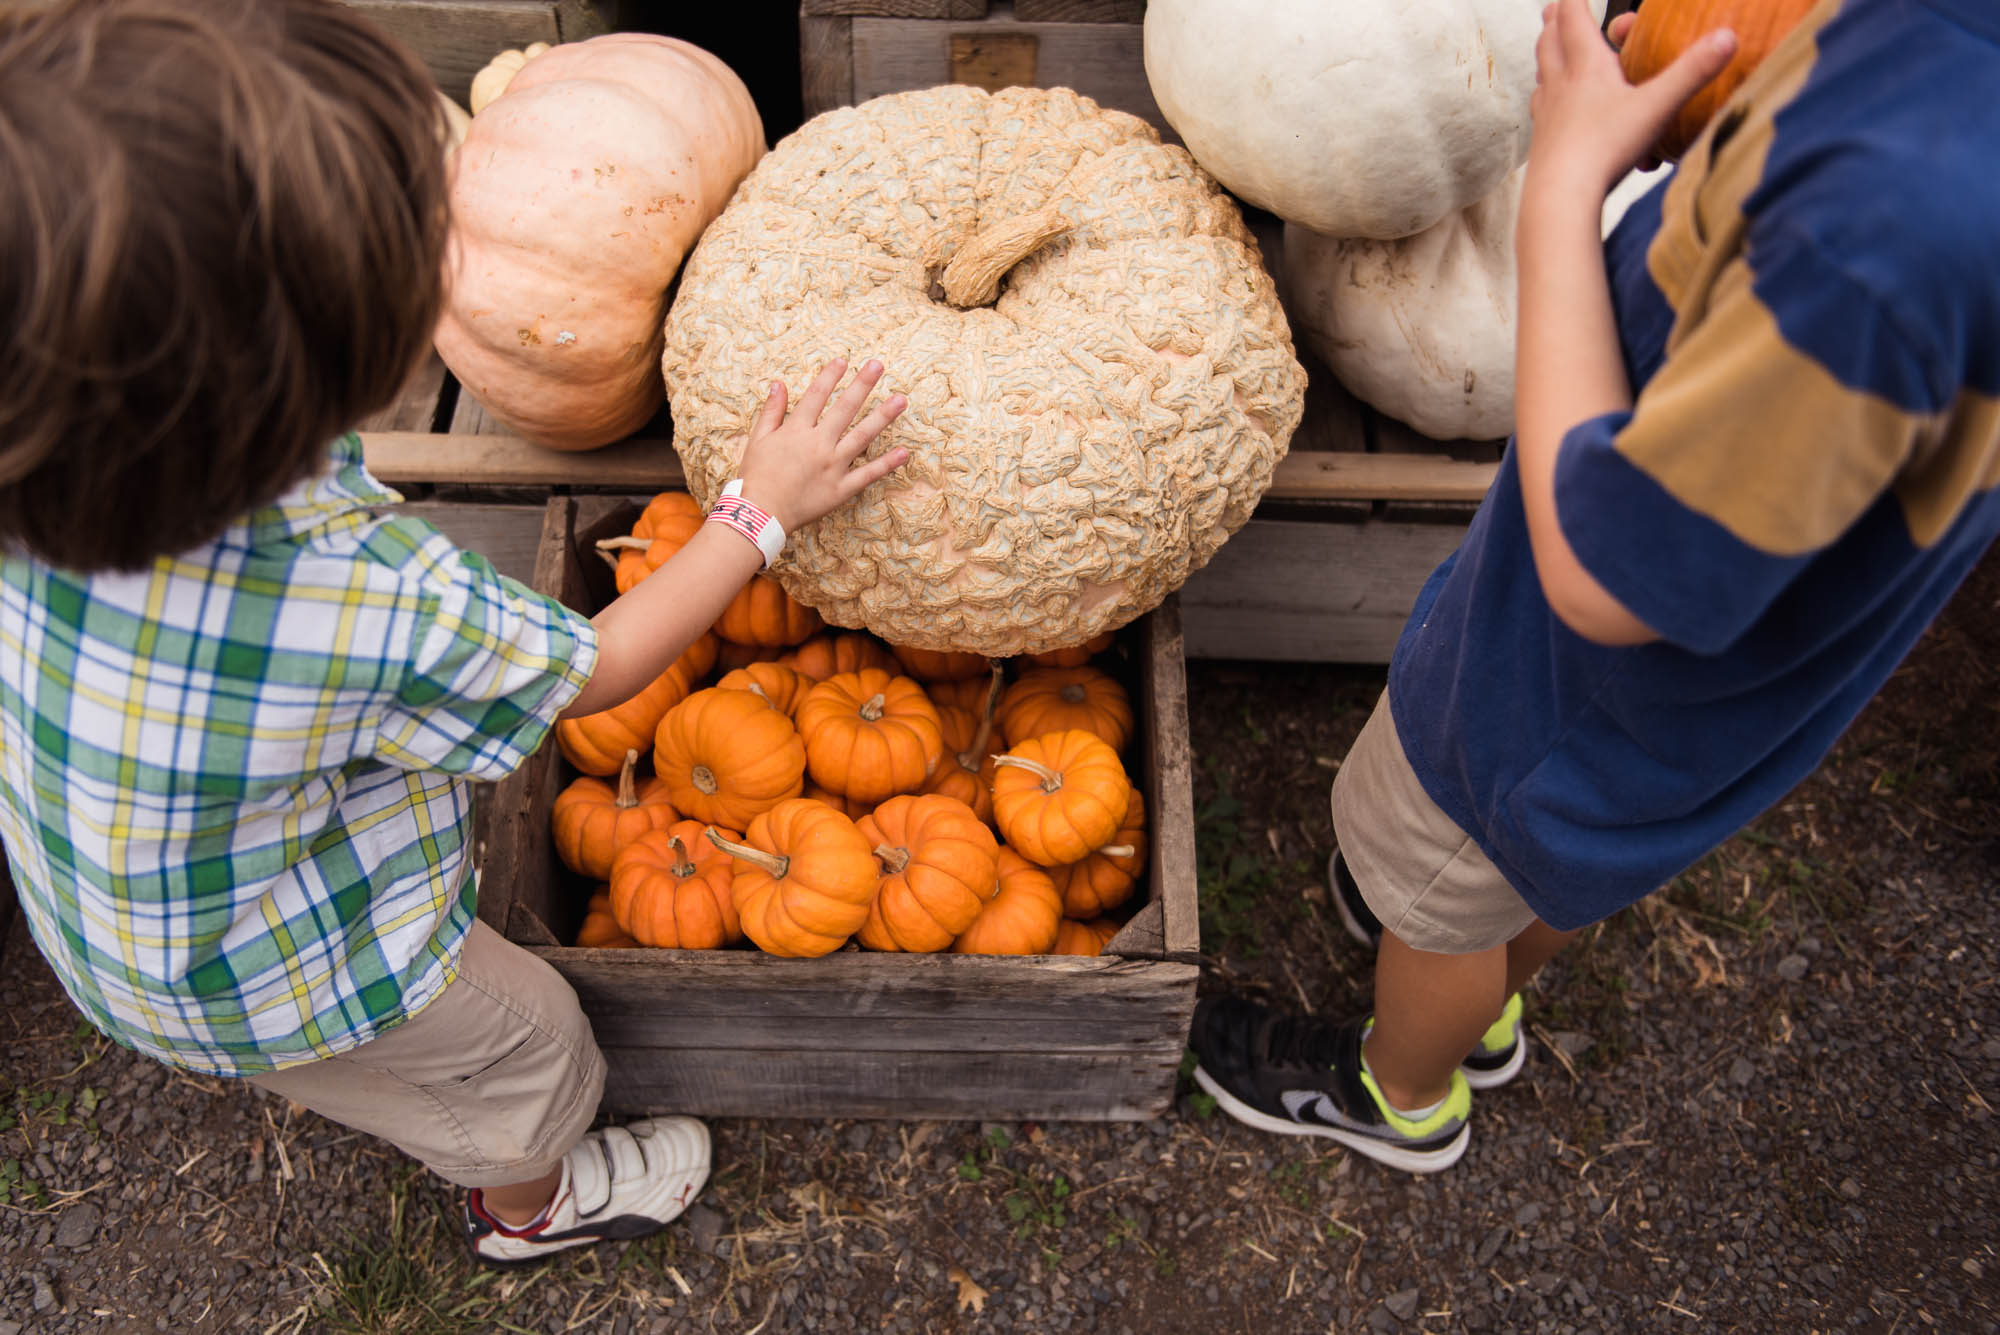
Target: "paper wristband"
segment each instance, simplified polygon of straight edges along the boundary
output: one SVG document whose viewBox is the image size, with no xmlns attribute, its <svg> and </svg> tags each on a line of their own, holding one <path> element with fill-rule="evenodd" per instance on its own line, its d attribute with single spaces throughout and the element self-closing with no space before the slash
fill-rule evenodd
<svg viewBox="0 0 2000 1335">
<path fill-rule="evenodd" d="M 741 497 L 741 479 L 735 479 L 726 484 L 721 495 L 706 516 L 706 521 L 719 523 L 737 532 L 759 549 L 766 569 L 781 554 L 787 536 L 777 520 L 766 511 Z"/>
</svg>

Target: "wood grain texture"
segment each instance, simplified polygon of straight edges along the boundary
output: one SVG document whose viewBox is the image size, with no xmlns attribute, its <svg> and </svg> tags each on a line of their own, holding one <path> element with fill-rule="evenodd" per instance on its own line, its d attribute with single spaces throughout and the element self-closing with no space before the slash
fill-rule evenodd
<svg viewBox="0 0 2000 1335">
<path fill-rule="evenodd" d="M 1141 28 L 1134 24 L 1025 22 L 996 14 L 974 23 L 906 19 L 852 18 L 852 97 L 857 103 L 879 95 L 935 86 L 953 81 L 952 44 L 955 37 L 992 41 L 1033 38 L 1037 50 L 1033 73 L 1035 87 L 1069 87 L 1102 105 L 1134 114 L 1154 125 L 1169 142 L 1179 142 L 1155 102 L 1143 68 Z"/>
<path fill-rule="evenodd" d="M 573 453 L 548 450 L 513 436 L 378 432 L 362 434 L 365 460 L 372 474 L 387 483 L 429 483 L 495 486 L 549 486 L 584 491 L 652 492 L 684 485 L 684 474 L 669 441 L 653 437 L 634 437 L 597 450 Z M 1478 502 L 1490 485 L 1498 464 L 1441 458 L 1433 454 L 1371 454 L 1345 450 L 1294 450 L 1276 464 L 1267 501 L 1405 500 Z"/>
<path fill-rule="evenodd" d="M 1189 658 L 1258 659 L 1386 664 L 1424 581 L 1464 536 L 1464 523 L 1394 523 L 1379 520 L 1360 524 L 1252 520 L 1179 592 Z"/>
<path fill-rule="evenodd" d="M 674 1112 L 711 1116 L 973 1120 L 1141 1120 L 1164 1115 L 1171 1107 L 1185 1035 L 1171 1046 L 1126 1053 L 875 1052 L 840 1050 L 769 1052 L 632 1048 L 608 1048 L 604 1107 L 619 1114 Z M 1188 970 L 1191 1009 L 1192 966 L 1158 965 Z"/>
<path fill-rule="evenodd" d="M 342 0 L 350 7 L 363 13 L 385 31 L 414 50 L 430 70 L 441 91 L 464 107 L 472 77 L 502 50 L 542 41 L 553 44 L 565 40 L 559 11 L 578 8 L 552 0 Z M 577 13 L 574 21 L 583 28 L 583 16 Z"/>
<path fill-rule="evenodd" d="M 1140 720 L 1146 743 L 1142 766 L 1150 828 L 1149 879 L 1153 898 L 1162 904 L 1163 957 L 1193 962 L 1199 959 L 1198 893 L 1194 839 L 1193 791 L 1181 597 L 1176 593 L 1140 621 Z"/>
<path fill-rule="evenodd" d="M 1146 0 L 1015 0 L 1014 17 L 1026 22 L 1117 23 L 1138 24 L 1144 21 Z"/>
<path fill-rule="evenodd" d="M 925 19 L 971 19 L 983 17 L 987 10 L 987 0 L 802 0 L 800 16 L 881 17 Z"/>
<path fill-rule="evenodd" d="M 1035 36 L 1022 34 L 986 34 L 974 32 L 953 32 L 949 39 L 949 82 L 979 87 L 990 92 L 1017 86 L 1036 86 L 1038 45 Z"/>
<path fill-rule="evenodd" d="M 801 73 L 802 113 L 807 118 L 856 102 L 853 72 L 853 19 L 846 17 L 818 17 L 801 15 L 799 36 Z"/>
<path fill-rule="evenodd" d="M 447 369 L 433 350 L 398 393 L 394 401 L 362 420 L 357 429 L 365 432 L 392 431 L 427 433 L 438 431 L 445 425 L 443 404 L 447 387 Z"/>
<path fill-rule="evenodd" d="M 458 547 L 483 555 L 502 574 L 531 585 L 534 578 L 546 506 L 469 504 L 454 502 L 420 501 L 387 508 L 386 512 L 421 519 L 434 526 Z"/>
</svg>

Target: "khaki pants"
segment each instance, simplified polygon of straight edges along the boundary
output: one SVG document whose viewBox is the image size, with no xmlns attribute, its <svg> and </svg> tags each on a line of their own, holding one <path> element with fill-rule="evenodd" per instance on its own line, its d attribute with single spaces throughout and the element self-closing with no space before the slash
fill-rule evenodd
<svg viewBox="0 0 2000 1335">
<path fill-rule="evenodd" d="M 393 1143 L 446 1179 L 466 1187 L 492 1187 L 533 1180 L 552 1170 L 589 1127 L 599 1105 L 605 1065 L 574 991 L 550 965 L 476 921 L 464 943 L 457 978 L 420 1012 L 355 1049 L 322 1060 L 252 1077 L 253 1082 L 344 1125 Z"/>
<path fill-rule="evenodd" d="M 1337 773 L 1330 796 L 1336 839 L 1365 901 L 1386 930 L 1413 949 L 1442 954 L 1472 954 L 1511 940 L 1535 921 L 1536 915 L 1474 841 L 1444 813 L 1428 795 L 1409 762 L 1398 737 L 1385 690 Z"/>
</svg>

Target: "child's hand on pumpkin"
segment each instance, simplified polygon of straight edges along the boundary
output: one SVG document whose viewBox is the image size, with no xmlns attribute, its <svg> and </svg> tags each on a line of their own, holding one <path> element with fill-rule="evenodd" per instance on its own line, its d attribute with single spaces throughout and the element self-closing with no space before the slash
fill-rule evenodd
<svg viewBox="0 0 2000 1335">
<path fill-rule="evenodd" d="M 1670 66 L 1637 86 L 1625 79 L 1615 47 L 1601 33 L 1586 0 L 1560 0 L 1543 8 L 1544 25 L 1536 46 L 1537 86 L 1530 103 L 1533 131 L 1526 190 L 1538 194 L 1551 189 L 1586 196 L 1593 212 L 1616 181 L 1643 158 L 1681 105 L 1725 68 L 1737 48 L 1734 34 L 1722 28 L 1689 45 Z M 1613 22 L 1612 42 L 1622 44 L 1632 25 Z"/>
<path fill-rule="evenodd" d="M 788 415 L 786 385 L 776 381 L 751 431 L 739 468 L 744 498 L 772 513 L 788 534 L 835 509 L 906 462 L 909 451 L 899 447 L 857 464 L 867 449 L 908 404 L 903 394 L 891 394 L 857 422 L 856 417 L 884 373 L 881 363 L 870 359 L 836 397 L 834 391 L 848 364 L 840 358 L 823 367 Z"/>
</svg>

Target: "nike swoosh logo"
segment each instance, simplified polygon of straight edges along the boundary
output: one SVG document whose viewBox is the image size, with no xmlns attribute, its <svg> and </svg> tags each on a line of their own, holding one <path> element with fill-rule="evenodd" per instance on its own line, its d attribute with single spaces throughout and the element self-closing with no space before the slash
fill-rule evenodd
<svg viewBox="0 0 2000 1335">
<path fill-rule="evenodd" d="M 1288 1114 L 1296 1121 L 1316 1121 L 1322 1124 L 1338 1126 L 1345 1124 L 1332 1100 L 1322 1091 L 1289 1090 L 1281 1093 L 1280 1098 Z M 1307 1113 L 1313 1114 L 1309 1120 Z"/>
</svg>

